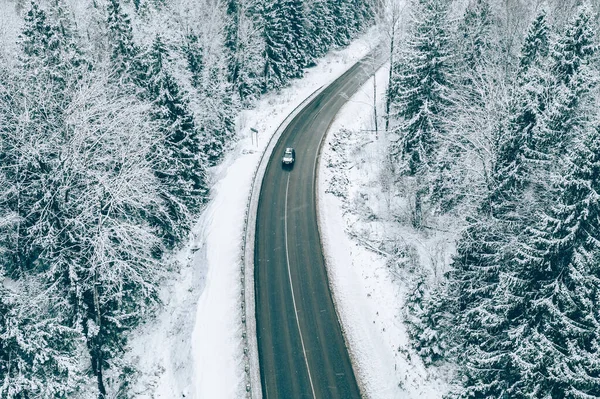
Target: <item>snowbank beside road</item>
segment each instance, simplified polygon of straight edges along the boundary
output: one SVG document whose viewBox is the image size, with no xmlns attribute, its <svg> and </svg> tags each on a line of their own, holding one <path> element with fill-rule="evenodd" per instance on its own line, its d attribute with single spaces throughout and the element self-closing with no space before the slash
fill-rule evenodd
<svg viewBox="0 0 600 399">
<path fill-rule="evenodd" d="M 402 314 L 404 299 L 409 285 L 400 272 L 390 267 L 387 254 L 376 245 L 370 244 L 364 237 L 410 241 L 417 236 L 397 223 L 378 219 L 380 215 L 385 214 L 393 200 L 383 188 L 385 184 L 385 155 L 388 144 L 384 133 L 374 131 L 373 93 L 374 87 L 372 78 L 349 101 L 340 112 L 331 127 L 325 142 L 319 167 L 318 190 L 318 205 L 320 228 L 332 292 L 359 380 L 368 399 L 404 398 L 415 399 L 440 399 L 446 390 L 443 383 L 431 376 L 411 349 Z M 432 235 L 417 248 L 417 257 L 427 261 L 431 256 L 431 248 L 448 243 L 447 237 Z M 378 105 L 382 104 L 389 70 L 387 66 L 377 72 Z M 380 120 L 379 129 L 384 125 Z"/>
<path fill-rule="evenodd" d="M 239 141 L 221 164 L 212 171 L 213 185 L 211 199 L 194 230 L 195 239 L 177 255 L 182 266 L 176 279 L 166 282 L 161 298 L 165 306 L 156 318 L 140 328 L 132 338 L 127 359 L 141 371 L 134 386 L 136 398 L 240 398 L 244 396 L 246 383 L 242 335 L 241 259 L 245 211 L 255 169 L 270 138 L 292 110 L 319 87 L 332 81 L 370 51 L 379 40 L 374 29 L 345 49 L 332 51 L 313 68 L 309 69 L 303 79 L 295 81 L 289 88 L 265 96 L 254 109 L 241 112 L 237 125 Z M 255 135 L 252 128 L 259 132 Z"/>
</svg>

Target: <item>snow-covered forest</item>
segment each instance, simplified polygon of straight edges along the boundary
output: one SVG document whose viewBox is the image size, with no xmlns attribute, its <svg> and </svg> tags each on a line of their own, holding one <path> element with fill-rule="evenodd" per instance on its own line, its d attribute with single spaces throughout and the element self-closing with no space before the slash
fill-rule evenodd
<svg viewBox="0 0 600 399">
<path fill-rule="evenodd" d="M 387 90 L 373 84 L 373 102 L 361 106 L 375 110 L 372 130 L 335 134 L 335 150 L 347 156 L 335 159 L 329 191 L 344 199 L 353 220 L 351 236 L 386 259 L 385 266 L 407 286 L 402 313 L 413 348 L 429 371 L 441 370 L 449 385 L 448 398 L 600 398 L 600 157 L 599 0 L 0 0 L 0 398 L 130 397 L 136 369 L 124 357 L 130 334 L 161 308 L 159 288 L 179 270 L 174 253 L 189 240 L 190 232 L 208 200 L 213 183 L 210 172 L 236 143 L 236 115 L 253 107 L 263 95 L 286 87 L 330 50 L 347 44 L 367 27 L 377 22 L 390 59 Z M 360 168 L 362 187 L 349 189 Z M 410 358 L 409 350 L 398 345 L 395 352 Z"/>
<path fill-rule="evenodd" d="M 396 202 L 388 216 L 410 227 L 424 240 L 437 231 L 457 232 L 454 256 L 439 269 L 421 273 L 409 295 L 406 319 L 415 348 L 430 367 L 451 364 L 456 371 L 448 398 L 600 398 L 600 120 L 598 112 L 598 4 L 589 1 L 411 0 L 406 14 L 387 12 L 392 60 L 391 81 L 386 98 L 389 175 Z"/>
<path fill-rule="evenodd" d="M 105 397 L 108 390 L 128 398 L 129 377 L 135 372 L 122 356 L 130 331 L 150 318 L 159 306 L 158 286 L 178 268 L 171 255 L 185 241 L 209 194 L 211 186 L 208 170 L 218 162 L 235 141 L 235 117 L 240 110 L 251 107 L 263 93 L 283 88 L 333 47 L 346 45 L 375 19 L 371 2 L 360 0 L 85 0 L 16 0 L 0 2 L 0 398 Z"/>
</svg>

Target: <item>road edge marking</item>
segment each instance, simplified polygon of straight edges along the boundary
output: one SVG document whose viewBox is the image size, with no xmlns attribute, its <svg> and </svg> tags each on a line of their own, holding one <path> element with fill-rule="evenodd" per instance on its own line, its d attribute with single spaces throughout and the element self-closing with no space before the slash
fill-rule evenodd
<svg viewBox="0 0 600 399">
<path fill-rule="evenodd" d="M 313 399 L 316 399 L 316 396 L 312 379 L 310 368 L 308 362 L 304 343 L 302 333 L 301 327 L 300 327 L 298 315 L 295 298 L 294 289 L 290 268 L 288 244 L 287 221 L 288 197 L 289 183 L 290 179 L 290 175 L 288 172 L 286 187 L 285 201 L 284 216 L 284 233 L 285 239 L 286 257 L 286 261 L 291 291 L 296 322 L 298 329 L 300 337 L 303 353 L 304 358 L 311 387 Z"/>
</svg>

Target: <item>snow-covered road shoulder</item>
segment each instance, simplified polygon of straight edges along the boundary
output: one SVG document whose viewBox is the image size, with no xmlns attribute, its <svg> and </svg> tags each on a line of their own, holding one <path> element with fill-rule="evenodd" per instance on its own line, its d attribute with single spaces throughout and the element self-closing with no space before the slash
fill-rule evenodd
<svg viewBox="0 0 600 399">
<path fill-rule="evenodd" d="M 402 311 L 407 285 L 389 266 L 385 253 L 361 240 L 362 234 L 355 233 L 378 227 L 377 223 L 370 223 L 377 212 L 370 212 L 369 207 L 376 203 L 385 207 L 386 201 L 379 178 L 387 145 L 384 135 L 374 132 L 373 105 L 374 86 L 372 78 L 351 98 L 338 115 L 330 129 L 324 145 L 318 173 L 318 207 L 320 230 L 332 293 L 352 358 L 357 378 L 368 398 L 441 398 L 445 390 L 444 386 L 431 377 L 409 345 L 409 339 L 403 322 Z M 376 73 L 378 97 L 384 94 L 389 68 L 387 64 Z M 378 104 L 382 104 L 382 98 L 378 98 Z M 379 226 L 386 229 L 383 221 Z M 369 196 L 378 201 L 369 201 Z"/>
</svg>

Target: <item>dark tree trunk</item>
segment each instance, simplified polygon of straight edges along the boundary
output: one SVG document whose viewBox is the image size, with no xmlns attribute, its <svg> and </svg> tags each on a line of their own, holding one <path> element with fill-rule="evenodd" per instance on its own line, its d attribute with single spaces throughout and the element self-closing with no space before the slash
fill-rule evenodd
<svg viewBox="0 0 600 399">
<path fill-rule="evenodd" d="M 375 62 L 373 59 L 373 80 L 374 78 L 373 85 L 373 100 L 374 118 L 375 136 L 377 140 L 378 138 L 378 124 L 377 103 L 377 83 L 376 79 L 377 79 L 375 67 L 374 62 Z"/>
<path fill-rule="evenodd" d="M 106 399 L 106 390 L 103 379 L 102 360 L 103 362 L 101 348 L 99 343 L 95 343 L 96 349 L 95 347 L 96 354 L 92 356 L 92 363 L 94 372 L 97 378 L 98 394 L 98 399 Z"/>
<path fill-rule="evenodd" d="M 420 187 L 419 187 L 416 192 L 415 197 L 415 211 L 414 215 L 413 226 L 416 228 L 420 228 L 422 224 L 422 196 Z"/>
<path fill-rule="evenodd" d="M 385 131 L 387 132 L 389 129 L 390 118 L 391 100 L 391 94 L 390 90 L 392 82 L 393 72 L 392 74 L 393 68 L 394 41 L 395 31 L 395 20 L 393 25 L 392 30 L 390 46 L 390 66 L 388 80 L 388 89 L 386 94 L 385 117 Z"/>
</svg>

